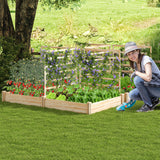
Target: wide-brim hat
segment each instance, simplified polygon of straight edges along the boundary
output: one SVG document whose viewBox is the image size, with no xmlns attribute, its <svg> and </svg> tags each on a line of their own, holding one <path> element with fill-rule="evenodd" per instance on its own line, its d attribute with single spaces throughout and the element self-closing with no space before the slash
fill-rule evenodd
<svg viewBox="0 0 160 160">
<path fill-rule="evenodd" d="M 138 50 L 142 49 L 138 47 L 137 46 L 135 42 L 127 42 L 125 45 L 125 54 L 124 54 L 126 57 L 127 53 L 128 53 L 135 50 L 140 49 Z"/>
</svg>

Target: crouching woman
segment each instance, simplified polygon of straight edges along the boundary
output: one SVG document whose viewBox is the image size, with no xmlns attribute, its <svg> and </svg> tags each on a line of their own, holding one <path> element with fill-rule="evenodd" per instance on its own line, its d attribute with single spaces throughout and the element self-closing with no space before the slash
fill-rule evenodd
<svg viewBox="0 0 160 160">
<path fill-rule="evenodd" d="M 160 91 L 160 70 L 152 59 L 152 58 L 146 55 L 141 54 L 140 49 L 141 51 L 141 49 L 137 47 L 136 43 L 132 42 L 128 42 L 125 46 L 125 55 L 128 56 L 128 59 L 130 63 L 131 69 L 132 67 L 135 71 L 132 73 L 131 78 L 133 80 L 136 87 L 136 88 L 129 92 L 129 96 L 131 100 L 140 100 L 144 102 L 144 104 L 141 108 L 136 111 L 139 112 L 145 112 L 154 110 L 154 109 L 160 102 L 159 103 Z"/>
</svg>

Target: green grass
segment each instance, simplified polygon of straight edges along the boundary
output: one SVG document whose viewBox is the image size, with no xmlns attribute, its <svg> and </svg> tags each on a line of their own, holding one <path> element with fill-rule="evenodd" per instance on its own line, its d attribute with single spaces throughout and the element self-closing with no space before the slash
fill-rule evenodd
<svg viewBox="0 0 160 160">
<path fill-rule="evenodd" d="M 124 44 L 129 41 L 134 41 L 141 46 L 141 44 L 152 45 L 156 49 L 160 39 L 157 35 L 160 35 L 159 27 L 160 23 L 160 8 L 152 7 L 148 7 L 146 0 L 130 0 L 124 3 L 124 0 L 100 0 L 96 1 L 90 0 L 82 0 L 81 7 L 73 11 L 69 9 L 64 8 L 60 10 L 50 9 L 47 7 L 42 7 L 40 2 L 39 3 L 34 23 L 33 32 L 38 28 L 44 28 L 44 31 L 39 32 L 37 36 L 31 39 L 31 47 L 34 48 L 34 51 L 40 51 L 41 46 L 63 46 L 72 47 L 76 45 L 76 42 L 85 43 L 93 43 L 120 44 Z M 91 31 L 90 24 L 97 29 L 97 33 L 91 32 L 92 34 L 88 36 L 82 35 L 87 31 Z M 13 19 L 15 15 L 13 6 L 11 4 L 12 15 Z M 158 50 L 159 56 L 160 54 L 160 50 Z"/>
<path fill-rule="evenodd" d="M 103 0 L 95 1 L 89 0 L 85 0 L 82 4 L 80 9 L 74 12 L 68 9 L 56 10 L 43 10 L 40 4 L 39 5 L 36 16 L 34 26 L 34 30 L 37 27 L 44 28 L 47 35 L 43 37 L 43 31 L 42 33 L 42 38 L 40 33 L 38 38 L 32 39 L 32 47 L 39 50 L 41 45 L 49 45 L 56 46 L 60 45 L 67 46 L 74 46 L 76 41 L 80 42 L 97 43 L 107 43 L 111 42 L 115 44 L 123 44 L 128 41 L 135 41 L 139 44 L 148 44 L 153 34 L 157 31 L 155 28 L 151 30 L 150 26 L 153 26 L 159 23 L 160 19 L 160 8 L 153 8 L 147 6 L 146 0 L 131 0 L 127 3 L 125 3 L 121 0 Z M 83 36 L 83 33 L 90 30 L 89 23 L 97 29 L 96 35 L 94 36 L 91 35 L 88 37 Z M 77 39 L 72 37 L 77 36 Z"/>
<path fill-rule="evenodd" d="M 123 112 L 117 112 L 115 108 L 100 112 L 95 114 L 89 115 L 75 113 L 64 111 L 60 111 L 52 109 L 46 109 L 33 106 L 28 106 L 17 104 L 13 104 L 0 101 L 0 159 L 7 160 L 11 159 L 14 160 L 84 160 L 125 160 L 152 160 L 150 159 L 158 160 L 160 156 L 159 148 L 160 142 L 160 110 L 156 110 L 152 112 L 142 113 L 136 113 L 136 110 L 143 104 L 137 101 L 135 106 Z"/>
</svg>

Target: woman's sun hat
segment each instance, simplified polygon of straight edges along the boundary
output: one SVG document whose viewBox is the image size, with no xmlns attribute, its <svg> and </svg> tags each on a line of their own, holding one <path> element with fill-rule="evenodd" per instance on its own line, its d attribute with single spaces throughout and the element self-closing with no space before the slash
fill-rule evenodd
<svg viewBox="0 0 160 160">
<path fill-rule="evenodd" d="M 128 53 L 135 50 L 139 49 L 140 51 L 140 48 L 138 48 L 135 42 L 127 42 L 125 45 L 125 54 L 124 54 L 126 57 L 127 53 Z"/>
</svg>

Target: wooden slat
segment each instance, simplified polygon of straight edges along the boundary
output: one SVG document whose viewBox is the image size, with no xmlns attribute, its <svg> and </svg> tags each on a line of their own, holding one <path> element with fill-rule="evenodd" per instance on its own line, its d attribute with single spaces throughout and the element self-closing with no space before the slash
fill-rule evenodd
<svg viewBox="0 0 160 160">
<path fill-rule="evenodd" d="M 54 89 L 57 87 L 55 86 L 51 87 L 48 87 L 46 88 L 47 90 Z"/>
<path fill-rule="evenodd" d="M 133 73 L 133 71 L 129 70 L 123 70 L 120 72 L 127 73 Z"/>
<path fill-rule="evenodd" d="M 120 64 L 125 67 L 130 67 L 130 65 L 128 64 Z"/>
<path fill-rule="evenodd" d="M 91 113 L 95 113 L 98 112 L 111 108 L 115 107 L 121 104 L 121 96 L 120 96 L 113 98 L 99 102 L 95 103 L 92 103 L 91 108 L 92 108 Z"/>
<path fill-rule="evenodd" d="M 125 94 L 121 94 L 121 104 L 125 102 Z"/>
<path fill-rule="evenodd" d="M 91 48 L 85 48 L 85 51 L 100 52 L 111 52 L 113 50 L 103 49 Z"/>
<path fill-rule="evenodd" d="M 111 85 L 107 84 L 106 85 L 104 84 L 100 85 L 102 84 L 96 84 L 97 86 L 108 87 Z M 88 85 L 93 86 L 91 83 L 87 83 L 87 86 Z M 86 84 L 85 82 L 81 82 L 81 84 Z M 115 85 L 114 85 L 111 87 L 119 87 Z"/>
<path fill-rule="evenodd" d="M 154 59 L 155 63 L 160 63 L 160 60 L 155 60 Z"/>
<path fill-rule="evenodd" d="M 35 97 L 22 95 L 14 94 L 12 94 L 8 92 L 6 92 L 6 96 L 5 101 L 13 103 L 16 103 L 28 105 L 33 105 L 42 107 L 42 97 Z"/>
<path fill-rule="evenodd" d="M 124 96 L 124 101 L 127 102 L 128 102 L 129 98 L 129 93 L 127 91 Z"/>
<path fill-rule="evenodd" d="M 3 103 L 6 99 L 6 91 L 2 91 L 2 101 Z"/>
<path fill-rule="evenodd" d="M 103 44 L 88 44 L 88 46 L 101 47 L 111 47 L 111 45 Z"/>
<path fill-rule="evenodd" d="M 64 110 L 76 112 L 82 113 L 86 113 L 87 115 L 88 111 L 88 104 L 81 103 L 75 102 L 64 101 L 51 99 L 46 99 L 45 102 L 45 107 L 48 108 L 52 108 L 60 110 Z"/>
</svg>

